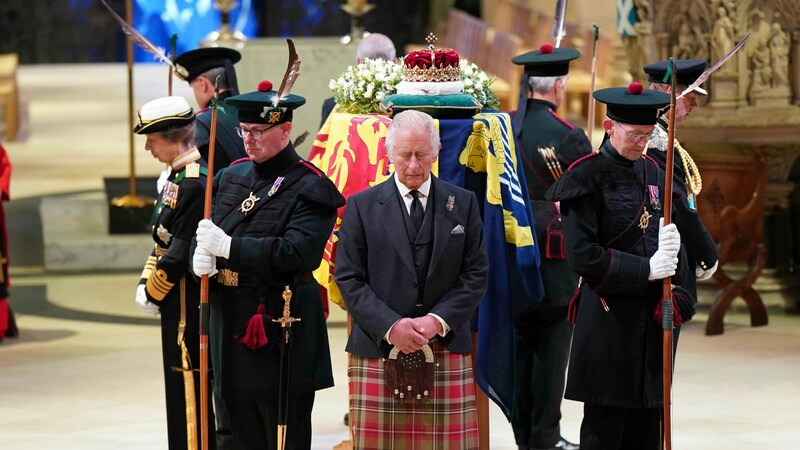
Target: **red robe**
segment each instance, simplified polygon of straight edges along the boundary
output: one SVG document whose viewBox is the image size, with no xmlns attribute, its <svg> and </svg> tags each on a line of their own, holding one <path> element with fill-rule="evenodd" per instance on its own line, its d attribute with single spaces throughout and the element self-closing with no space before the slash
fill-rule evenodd
<svg viewBox="0 0 800 450">
<path fill-rule="evenodd" d="M 0 341 L 3 337 L 10 336 L 16 336 L 17 332 L 14 323 L 13 314 L 10 309 L 7 301 L 9 284 L 8 261 L 8 249 L 7 232 L 3 204 L 4 201 L 8 201 L 10 197 L 10 186 L 11 164 L 4 148 L 0 144 Z"/>
</svg>

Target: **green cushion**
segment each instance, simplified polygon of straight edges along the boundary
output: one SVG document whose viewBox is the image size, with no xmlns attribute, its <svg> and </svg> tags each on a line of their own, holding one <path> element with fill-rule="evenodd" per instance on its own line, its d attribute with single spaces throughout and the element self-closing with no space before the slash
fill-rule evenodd
<svg viewBox="0 0 800 450">
<path fill-rule="evenodd" d="M 422 95 L 409 95 L 395 94 L 386 97 L 382 103 L 382 107 L 391 115 L 410 109 L 417 110 L 428 114 L 435 118 L 443 119 L 462 118 L 469 118 L 480 112 L 482 108 L 479 102 L 469 95 L 465 94 L 435 95 L 430 96 Z"/>
</svg>

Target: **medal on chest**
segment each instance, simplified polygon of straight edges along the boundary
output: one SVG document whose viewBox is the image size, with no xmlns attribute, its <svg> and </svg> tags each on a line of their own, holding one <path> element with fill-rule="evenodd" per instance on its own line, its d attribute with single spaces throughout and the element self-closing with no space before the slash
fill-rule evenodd
<svg viewBox="0 0 800 450">
<path fill-rule="evenodd" d="M 655 211 L 659 211 L 661 208 L 661 204 L 658 186 L 654 185 L 648 185 L 648 191 L 650 203 L 651 208 Z"/>
<path fill-rule="evenodd" d="M 255 205 L 260 199 L 259 197 L 255 196 L 253 192 L 251 191 L 248 198 L 244 199 L 239 210 L 246 215 L 249 211 L 253 209 Z"/>
<path fill-rule="evenodd" d="M 268 197 L 272 196 L 277 192 L 281 185 L 285 177 L 281 176 L 276 179 L 271 188 L 268 192 Z"/>
<path fill-rule="evenodd" d="M 650 220 L 652 216 L 649 212 L 646 207 L 645 207 L 639 221 L 639 228 L 644 232 L 645 232 L 649 225 Z"/>
<path fill-rule="evenodd" d="M 178 196 L 179 186 L 175 184 L 168 180 L 162 190 L 162 203 L 166 206 L 173 208 L 175 208 L 177 201 Z"/>
</svg>

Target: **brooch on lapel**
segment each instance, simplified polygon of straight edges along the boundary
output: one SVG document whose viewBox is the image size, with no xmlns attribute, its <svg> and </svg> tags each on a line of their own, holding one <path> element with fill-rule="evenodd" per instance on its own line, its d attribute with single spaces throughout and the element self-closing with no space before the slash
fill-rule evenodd
<svg viewBox="0 0 800 450">
<path fill-rule="evenodd" d="M 261 200 L 252 193 L 252 190 L 248 198 L 244 199 L 241 205 L 240 211 L 246 215 L 249 211 L 253 209 L 257 201 Z"/>
<path fill-rule="evenodd" d="M 159 224 L 159 225 L 156 231 L 156 234 L 161 241 L 168 245 L 171 239 L 172 235 L 163 225 L 164 224 Z"/>
<path fill-rule="evenodd" d="M 455 199 L 454 195 L 450 195 L 447 200 L 446 205 L 446 209 L 448 212 L 452 212 L 454 208 L 454 203 Z"/>
</svg>

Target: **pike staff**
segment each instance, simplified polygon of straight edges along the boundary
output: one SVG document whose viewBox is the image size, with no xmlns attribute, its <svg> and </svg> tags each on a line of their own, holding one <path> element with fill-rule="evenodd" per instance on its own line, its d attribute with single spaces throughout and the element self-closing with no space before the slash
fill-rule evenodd
<svg viewBox="0 0 800 450">
<path fill-rule="evenodd" d="M 200 359 L 201 421 L 201 436 L 202 450 L 207 450 L 209 443 L 208 422 L 209 410 L 208 385 L 209 357 L 208 353 L 209 319 L 210 315 L 209 302 L 209 275 L 205 274 L 201 276 L 200 305 L 200 318 L 199 322 L 200 336 Z M 204 209 L 203 218 L 210 220 L 213 190 L 214 160 L 218 109 L 222 108 L 216 103 L 219 95 L 219 75 L 215 80 L 215 91 L 210 103 L 211 111 L 211 122 L 209 142 L 209 151 L 207 165 L 208 174 L 205 188 Z"/>
<path fill-rule="evenodd" d="M 593 22 L 594 33 L 593 37 L 592 58 L 592 63 L 590 87 L 590 93 L 594 92 L 596 88 L 597 62 L 597 43 L 599 36 L 599 28 L 597 24 Z M 588 103 L 587 129 L 589 142 L 592 140 L 595 118 L 595 111 L 596 103 L 594 97 L 589 94 Z"/>
<path fill-rule="evenodd" d="M 663 358 L 662 368 L 663 378 L 663 441 L 665 450 L 671 450 L 671 385 L 673 357 L 673 307 L 671 277 L 663 278 L 662 305 L 662 318 L 663 340 L 662 354 Z M 664 82 L 668 77 L 671 85 L 670 96 L 670 109 L 668 115 L 668 135 L 666 155 L 666 171 L 664 195 L 664 226 L 668 225 L 671 220 L 674 156 L 675 114 L 676 95 L 675 90 L 675 82 L 676 74 L 674 57 L 670 59 Z"/>
</svg>

